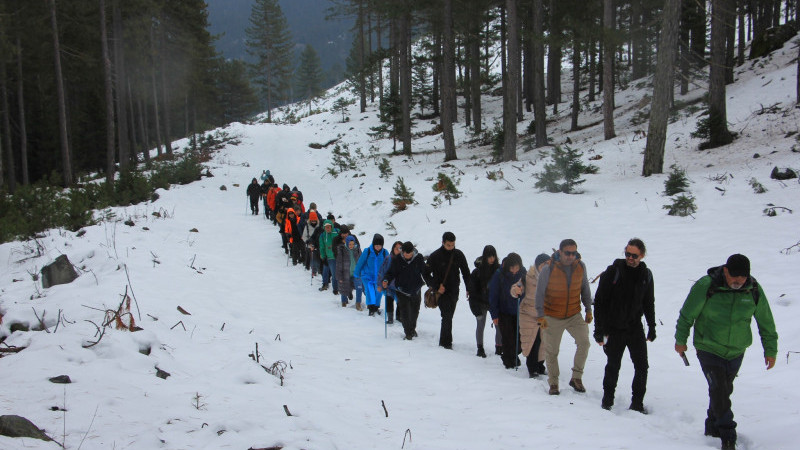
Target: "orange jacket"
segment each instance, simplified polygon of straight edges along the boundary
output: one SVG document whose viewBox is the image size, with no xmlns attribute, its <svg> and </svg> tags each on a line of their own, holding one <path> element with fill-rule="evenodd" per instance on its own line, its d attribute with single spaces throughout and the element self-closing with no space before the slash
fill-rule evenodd
<svg viewBox="0 0 800 450">
<path fill-rule="evenodd" d="M 548 316 L 559 318 L 568 318 L 581 312 L 581 298 L 582 282 L 584 274 L 583 265 L 578 261 L 574 261 L 573 266 L 571 281 L 568 287 L 566 274 L 560 262 L 556 262 L 551 265 L 550 270 L 549 280 L 546 288 L 544 302 L 544 314 Z"/>
<path fill-rule="evenodd" d="M 298 226 L 300 219 L 293 208 L 289 208 L 286 212 L 286 218 L 284 224 L 284 231 L 289 237 L 289 242 L 293 244 L 293 238 L 296 233 L 299 237 L 299 226 Z M 293 224 L 289 214 L 291 211 L 295 216 Z"/>
<path fill-rule="evenodd" d="M 279 187 L 275 186 L 268 191 L 267 196 L 267 203 L 270 208 L 270 209 L 274 210 L 275 208 L 275 195 L 282 190 Z"/>
</svg>

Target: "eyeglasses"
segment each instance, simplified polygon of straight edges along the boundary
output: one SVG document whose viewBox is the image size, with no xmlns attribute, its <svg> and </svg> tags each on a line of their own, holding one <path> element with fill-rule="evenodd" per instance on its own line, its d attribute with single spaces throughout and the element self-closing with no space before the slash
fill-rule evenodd
<svg viewBox="0 0 800 450">
<path fill-rule="evenodd" d="M 625 252 L 624 254 L 626 258 L 630 258 L 635 260 L 640 258 L 640 255 L 635 253 Z"/>
<path fill-rule="evenodd" d="M 563 255 L 568 257 L 571 256 L 577 256 L 578 252 L 576 251 L 569 251 L 563 250 L 560 252 L 564 254 Z"/>
</svg>

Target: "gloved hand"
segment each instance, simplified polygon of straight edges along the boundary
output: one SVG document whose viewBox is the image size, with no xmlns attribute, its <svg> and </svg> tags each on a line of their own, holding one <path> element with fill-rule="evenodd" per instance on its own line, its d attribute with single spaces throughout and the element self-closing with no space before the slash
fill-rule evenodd
<svg viewBox="0 0 800 450">
<path fill-rule="evenodd" d="M 600 343 L 602 344 L 604 340 L 604 333 L 600 330 L 595 329 L 595 331 L 593 334 L 593 335 L 595 342 Z"/>
<path fill-rule="evenodd" d="M 588 325 L 589 324 L 593 321 L 593 316 L 591 311 L 587 311 L 585 317 L 585 321 Z"/>
<path fill-rule="evenodd" d="M 648 339 L 646 340 L 652 342 L 656 339 L 656 335 L 655 326 L 649 326 L 646 338 Z"/>
<path fill-rule="evenodd" d="M 537 318 L 537 323 L 538 323 L 540 328 L 542 329 L 546 329 L 548 325 L 547 322 L 546 318 L 542 317 L 538 317 L 540 318 Z"/>
</svg>

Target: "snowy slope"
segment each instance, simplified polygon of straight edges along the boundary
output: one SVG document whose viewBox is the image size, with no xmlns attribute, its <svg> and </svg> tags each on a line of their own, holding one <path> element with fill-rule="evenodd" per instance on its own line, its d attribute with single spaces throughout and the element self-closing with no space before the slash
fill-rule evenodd
<svg viewBox="0 0 800 450">
<path fill-rule="evenodd" d="M 231 125 L 227 131 L 241 137 L 243 144 L 223 149 L 208 166 L 215 177 L 163 191 L 156 202 L 115 209 L 117 219 L 87 228 L 84 236 L 53 229 L 37 243 L 19 242 L 0 245 L 0 310 L 5 344 L 27 349 L 0 359 L 2 414 L 24 415 L 70 449 L 206 449 L 282 447 L 289 449 L 381 448 L 441 449 L 527 448 L 717 448 L 720 441 L 702 436 L 707 387 L 693 353 L 686 368 L 672 349 L 676 315 L 693 281 L 737 251 L 748 255 L 771 304 L 780 337 L 778 365 L 766 373 L 758 338 L 746 355 L 733 398 L 742 443 L 747 449 L 791 449 L 800 400 L 793 383 L 800 374 L 799 311 L 798 248 L 781 252 L 800 240 L 798 215 L 785 212 L 770 218 L 761 212 L 769 203 L 800 211 L 800 184 L 768 179 L 773 166 L 800 168 L 797 136 L 800 112 L 793 103 L 795 50 L 789 45 L 762 64 L 749 64 L 728 91 L 729 122 L 740 137 L 732 146 L 700 152 L 690 135 L 699 116 L 685 113 L 669 127 L 666 163 L 686 167 L 699 210 L 692 218 L 669 217 L 662 208 L 664 176 L 639 177 L 644 144 L 631 120 L 646 89 L 634 86 L 617 94 L 617 138 L 602 142 L 601 124 L 568 134 L 568 105 L 561 104 L 562 119 L 547 131 L 558 145 L 570 139 L 601 171 L 588 176 L 581 195 L 539 193 L 533 186 L 544 164 L 541 151 L 520 152 L 518 162 L 490 165 L 489 148 L 459 145 L 459 159 L 444 166 L 440 136 L 415 139 L 413 159 L 390 155 L 392 142 L 370 138 L 367 133 L 377 122 L 374 105 L 362 116 L 353 105 L 347 124 L 335 113 L 320 113 L 292 125 Z M 614 411 L 600 409 L 605 356 L 596 345 L 591 349 L 584 377 L 587 393 L 579 395 L 566 386 L 574 345 L 566 335 L 561 348 L 562 395 L 548 397 L 546 380 L 503 369 L 498 357 L 475 358 L 475 322 L 462 291 L 454 322 L 454 351 L 438 348 L 439 311 L 422 310 L 416 340 L 403 342 L 399 323 L 384 329 L 383 320 L 338 305 L 338 297 L 317 290 L 321 280 L 287 263 L 276 228 L 249 212 L 244 193 L 247 182 L 268 167 L 280 183 L 300 187 L 306 199 L 350 224 L 365 246 L 376 231 L 388 241 L 412 240 L 425 255 L 439 247 L 443 231 L 450 230 L 471 262 L 486 244 L 493 244 L 501 256 L 515 250 L 527 265 L 567 236 L 575 239 L 592 278 L 620 255 L 628 238 L 638 236 L 648 244 L 647 264 L 654 272 L 659 339 L 649 345 L 650 361 L 646 417 L 628 410 L 631 363 L 623 363 Z M 392 158 L 393 176 L 381 179 L 374 159 L 360 158 L 358 170 L 334 178 L 327 173 L 332 146 L 313 150 L 308 143 L 324 143 L 339 136 L 350 149 Z M 116 310 L 125 291 L 136 295 L 130 311 L 143 332 L 107 330 L 98 344 L 89 348 L 106 309 Z M 31 276 L 62 253 L 83 270 L 76 282 L 43 290 Z M 435 209 L 431 187 L 438 171 L 459 180 L 462 197 Z M 395 178 L 403 177 L 419 204 L 406 211 L 390 215 Z M 56 448 L 55 443 L 0 437 L 0 449 Z M 10 332 L 11 323 L 37 324 L 42 316 L 49 332 Z M 488 98 L 486 125 L 500 117 L 498 98 Z M 756 195 L 747 182 L 754 176 L 769 192 Z M 262 368 L 286 364 L 283 381 Z M 51 384 L 48 377 L 69 374 L 73 384 Z M 461 144 L 473 138 L 460 126 L 455 135 Z M 314 107 L 327 109 L 340 94 L 333 94 Z M 585 113 L 580 123 L 597 122 L 600 113 Z M 486 173 L 501 170 L 505 180 L 491 181 Z M 172 374 L 167 380 L 156 377 L 156 367 Z M 494 329 L 486 329 L 486 345 L 490 348 Z M 258 346 L 259 364 L 249 357 Z"/>
</svg>

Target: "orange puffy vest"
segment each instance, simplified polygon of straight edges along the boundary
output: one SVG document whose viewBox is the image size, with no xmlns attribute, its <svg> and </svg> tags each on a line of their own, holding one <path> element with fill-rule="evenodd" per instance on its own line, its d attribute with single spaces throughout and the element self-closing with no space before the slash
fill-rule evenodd
<svg viewBox="0 0 800 450">
<path fill-rule="evenodd" d="M 574 261 L 573 266 L 571 281 L 568 287 L 566 274 L 561 263 L 557 262 L 551 265 L 551 269 L 548 284 L 545 291 L 544 308 L 544 315 L 559 318 L 568 318 L 581 312 L 581 290 L 584 271 L 583 267 L 578 261 Z"/>
</svg>

